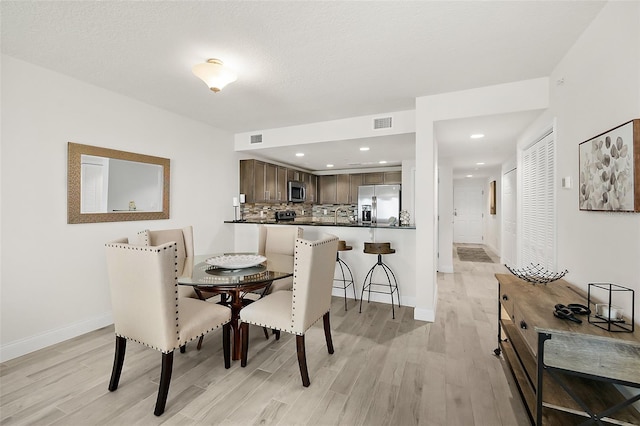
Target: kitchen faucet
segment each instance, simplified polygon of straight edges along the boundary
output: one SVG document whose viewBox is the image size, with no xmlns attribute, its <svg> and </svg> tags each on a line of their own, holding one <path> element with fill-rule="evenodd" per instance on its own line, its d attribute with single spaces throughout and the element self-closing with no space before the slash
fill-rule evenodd
<svg viewBox="0 0 640 426">
<path fill-rule="evenodd" d="M 343 210 L 347 211 L 341 207 L 339 207 L 335 209 L 334 216 L 334 225 L 337 225 L 338 212 L 342 210 Z"/>
</svg>

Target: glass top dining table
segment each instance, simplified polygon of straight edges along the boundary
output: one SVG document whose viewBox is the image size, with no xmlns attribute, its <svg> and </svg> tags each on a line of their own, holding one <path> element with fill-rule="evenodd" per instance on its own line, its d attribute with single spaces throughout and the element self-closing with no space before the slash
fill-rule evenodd
<svg viewBox="0 0 640 426">
<path fill-rule="evenodd" d="M 240 360 L 241 350 L 241 343 L 239 313 L 243 306 L 253 301 L 244 297 L 249 293 L 257 291 L 259 295 L 265 294 L 273 281 L 293 276 L 293 273 L 275 271 L 271 269 L 269 259 L 259 265 L 243 268 L 222 268 L 208 264 L 205 260 L 221 255 L 200 255 L 192 257 L 187 257 L 184 261 L 182 272 L 178 278 L 178 285 L 192 286 L 200 299 L 204 300 L 216 294 L 221 294 L 221 303 L 226 304 L 231 308 L 232 314 L 231 325 L 233 332 L 232 360 Z M 245 255 L 248 253 L 225 253 L 225 255 Z M 202 340 L 199 341 L 198 348 L 200 348 Z"/>
</svg>

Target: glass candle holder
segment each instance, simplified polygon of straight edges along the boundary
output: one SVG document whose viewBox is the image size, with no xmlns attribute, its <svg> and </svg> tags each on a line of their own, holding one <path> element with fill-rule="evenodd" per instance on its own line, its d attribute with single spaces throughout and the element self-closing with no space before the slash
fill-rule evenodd
<svg viewBox="0 0 640 426">
<path fill-rule="evenodd" d="M 596 304 L 596 315 L 604 319 L 612 321 L 621 321 L 623 318 L 623 313 L 624 315 L 623 309 L 614 305 L 604 304 Z"/>
</svg>

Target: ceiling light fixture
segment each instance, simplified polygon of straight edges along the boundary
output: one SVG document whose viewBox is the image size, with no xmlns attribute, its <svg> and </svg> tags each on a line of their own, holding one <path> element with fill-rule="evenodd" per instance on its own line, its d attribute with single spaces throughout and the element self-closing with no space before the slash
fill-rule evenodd
<svg viewBox="0 0 640 426">
<path fill-rule="evenodd" d="M 386 160 L 383 160 L 379 161 L 379 164 L 387 164 L 387 161 Z"/>
<path fill-rule="evenodd" d="M 228 84 L 235 81 L 237 79 L 237 75 L 232 71 L 226 67 L 224 65 L 222 61 L 217 59 L 208 59 L 206 63 L 197 64 L 192 68 L 193 74 L 203 80 L 212 91 L 217 93 L 221 90 Z"/>
<path fill-rule="evenodd" d="M 482 134 L 473 134 L 469 137 L 472 139 L 479 139 L 484 137 L 486 135 Z"/>
<path fill-rule="evenodd" d="M 485 165 L 485 163 L 483 162 L 477 162 L 476 165 Z"/>
<path fill-rule="evenodd" d="M 368 147 L 360 147 L 360 151 L 369 151 L 370 148 Z"/>
<path fill-rule="evenodd" d="M 326 166 L 327 168 L 331 168 L 335 166 L 332 164 L 327 164 Z"/>
<path fill-rule="evenodd" d="M 298 157 L 302 157 L 306 154 L 302 153 L 299 152 L 299 153 L 294 154 Z"/>
</svg>

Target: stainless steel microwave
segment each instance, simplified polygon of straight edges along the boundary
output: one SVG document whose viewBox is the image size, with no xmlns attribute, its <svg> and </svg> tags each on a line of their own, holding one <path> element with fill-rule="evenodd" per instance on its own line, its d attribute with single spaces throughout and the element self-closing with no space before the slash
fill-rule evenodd
<svg viewBox="0 0 640 426">
<path fill-rule="evenodd" d="M 297 181 L 288 181 L 288 202 L 306 202 L 306 188 L 305 183 Z"/>
</svg>

